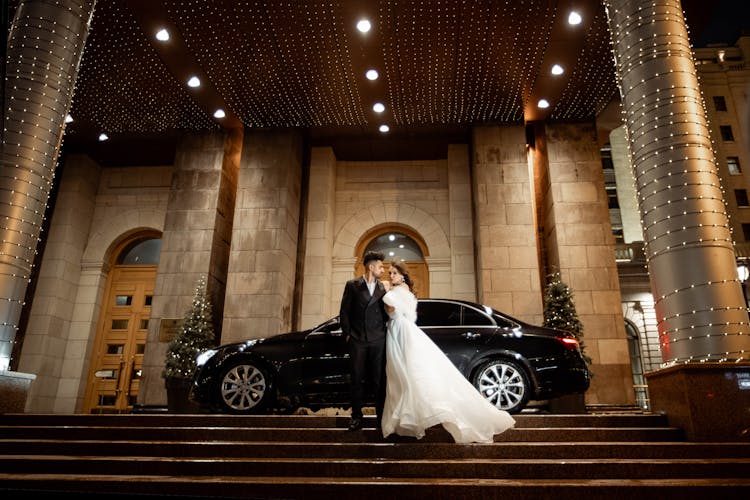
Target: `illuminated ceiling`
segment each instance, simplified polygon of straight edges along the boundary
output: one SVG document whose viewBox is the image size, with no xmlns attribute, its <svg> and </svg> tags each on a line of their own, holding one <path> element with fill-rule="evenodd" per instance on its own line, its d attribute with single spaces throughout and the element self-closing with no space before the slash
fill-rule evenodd
<svg viewBox="0 0 750 500">
<path fill-rule="evenodd" d="M 389 125 L 391 137 L 465 130 L 472 123 L 519 123 L 530 120 L 591 120 L 617 96 L 605 11 L 599 0 L 185 0 L 98 0 L 78 79 L 65 140 L 78 145 L 93 145 L 102 131 L 112 139 L 187 130 L 200 131 L 241 125 L 254 128 L 301 127 L 317 138 L 380 137 L 379 126 Z M 372 21 L 372 29 L 364 35 L 354 27 L 362 17 Z M 580 25 L 568 24 L 569 11 L 576 10 L 583 16 Z M 379 79 L 370 82 L 364 72 L 373 67 L 379 72 Z M 164 27 L 171 37 L 164 43 L 154 37 Z M 195 74 L 203 84 L 193 89 L 185 84 Z M 378 101 L 386 107 L 382 113 L 373 112 L 372 105 Z M 562 75 L 550 74 L 554 63 L 565 69 Z M 222 119 L 212 117 L 218 107 L 226 112 Z M 549 108 L 539 108 L 539 99 L 547 99 Z"/>
</svg>

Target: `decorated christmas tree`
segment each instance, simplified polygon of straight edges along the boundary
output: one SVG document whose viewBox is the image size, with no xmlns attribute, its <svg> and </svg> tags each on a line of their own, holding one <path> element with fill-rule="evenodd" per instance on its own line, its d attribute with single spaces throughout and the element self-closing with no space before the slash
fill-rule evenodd
<svg viewBox="0 0 750 500">
<path fill-rule="evenodd" d="M 579 343 L 580 349 L 587 364 L 591 364 L 591 358 L 585 354 L 585 346 L 583 340 L 583 325 L 579 319 L 576 310 L 573 299 L 573 294 L 569 287 L 561 279 L 559 274 L 554 274 L 549 277 L 549 281 L 545 291 L 543 317 L 544 315 L 544 326 L 570 332 L 575 336 Z"/>
<path fill-rule="evenodd" d="M 205 278 L 201 277 L 198 282 L 191 308 L 186 315 L 179 332 L 169 344 L 167 352 L 165 365 L 162 376 L 166 379 L 182 379 L 187 380 L 191 379 L 195 368 L 195 358 L 197 354 L 209 348 L 215 344 L 215 335 L 212 320 L 212 312 L 210 300 L 207 295 Z"/>
</svg>

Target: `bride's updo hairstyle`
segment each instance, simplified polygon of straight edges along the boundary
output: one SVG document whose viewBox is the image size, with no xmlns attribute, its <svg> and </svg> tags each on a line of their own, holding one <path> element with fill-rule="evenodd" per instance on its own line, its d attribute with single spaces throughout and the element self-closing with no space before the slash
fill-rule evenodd
<svg viewBox="0 0 750 500">
<path fill-rule="evenodd" d="M 396 269 L 399 273 L 403 275 L 404 283 L 406 283 L 409 288 L 409 290 L 413 292 L 413 281 L 412 281 L 407 268 L 405 264 L 401 262 L 391 261 L 390 266 Z"/>
</svg>

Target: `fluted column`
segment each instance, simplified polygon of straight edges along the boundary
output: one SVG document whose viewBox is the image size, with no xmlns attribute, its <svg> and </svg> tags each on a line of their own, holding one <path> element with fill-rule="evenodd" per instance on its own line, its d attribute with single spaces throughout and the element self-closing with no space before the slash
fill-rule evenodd
<svg viewBox="0 0 750 500">
<path fill-rule="evenodd" d="M 654 295 L 663 360 L 668 363 L 747 360 L 750 349 L 748 317 L 737 275 L 734 249 L 701 94 L 681 5 L 679 0 L 603 0 L 608 17 L 628 139 L 645 239 L 651 287 Z"/>
<path fill-rule="evenodd" d="M 21 0 L 10 28 L 8 39 L 7 76 L 4 107 L 4 131 L 0 161 L 0 227 L 2 234 L 0 245 L 0 370 L 8 369 L 19 318 L 32 267 L 64 129 L 64 120 L 71 104 L 74 87 L 96 0 Z"/>
</svg>

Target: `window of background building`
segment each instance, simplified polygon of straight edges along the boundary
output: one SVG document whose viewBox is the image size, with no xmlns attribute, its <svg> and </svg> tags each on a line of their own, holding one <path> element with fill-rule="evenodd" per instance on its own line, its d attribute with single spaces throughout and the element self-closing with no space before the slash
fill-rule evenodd
<svg viewBox="0 0 750 500">
<path fill-rule="evenodd" d="M 723 141 L 734 141 L 733 130 L 732 132 L 732 127 L 728 125 L 721 125 L 720 128 L 721 136 Z"/>
<path fill-rule="evenodd" d="M 740 207 L 746 207 L 750 206 L 748 199 L 748 195 L 746 189 L 734 189 L 737 206 Z"/>
<path fill-rule="evenodd" d="M 739 157 L 735 156 L 731 156 L 726 158 L 728 170 L 731 175 L 737 175 L 741 174 L 741 170 L 739 161 Z"/>
<path fill-rule="evenodd" d="M 750 241 L 750 223 L 743 223 L 741 224 L 744 240 L 745 241 Z"/>
<path fill-rule="evenodd" d="M 717 111 L 727 111 L 726 101 L 724 96 L 713 96 L 714 108 Z"/>
</svg>

